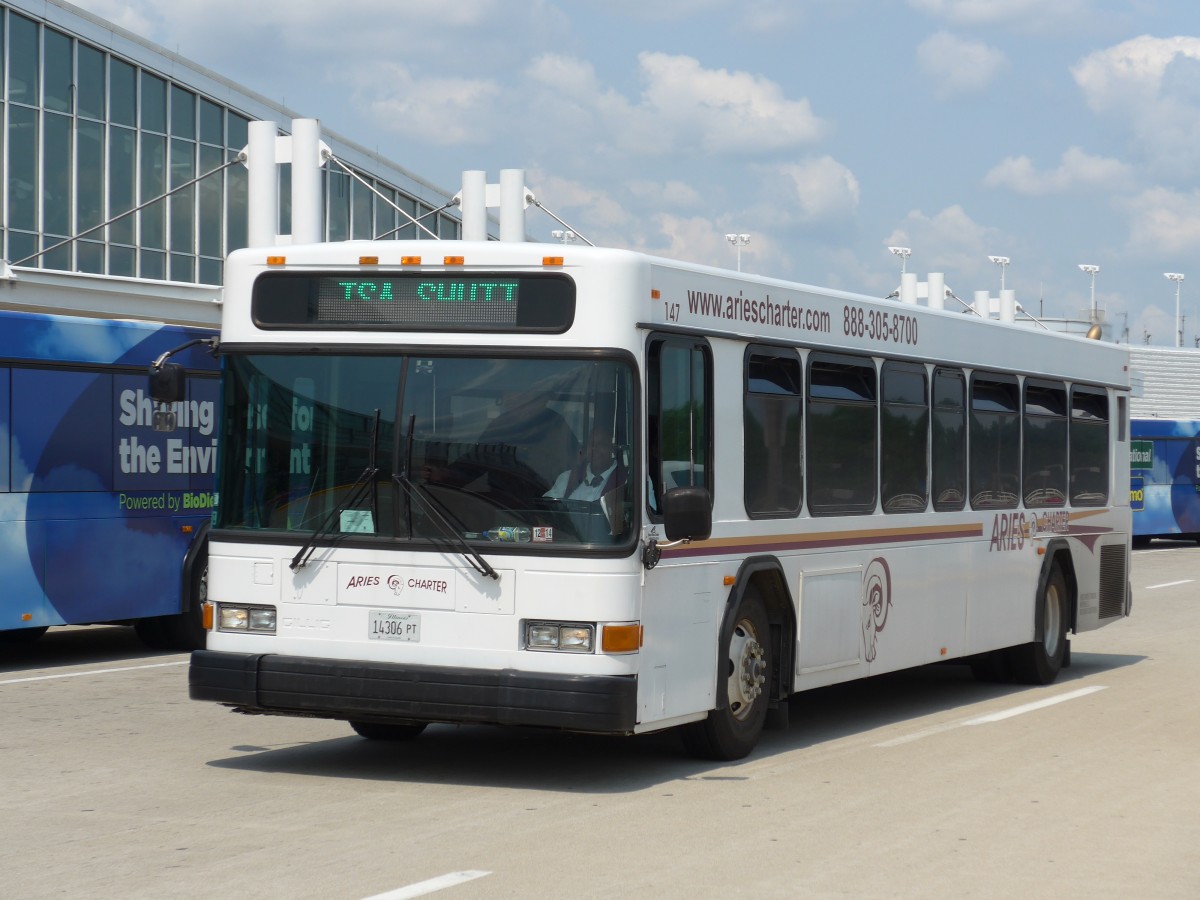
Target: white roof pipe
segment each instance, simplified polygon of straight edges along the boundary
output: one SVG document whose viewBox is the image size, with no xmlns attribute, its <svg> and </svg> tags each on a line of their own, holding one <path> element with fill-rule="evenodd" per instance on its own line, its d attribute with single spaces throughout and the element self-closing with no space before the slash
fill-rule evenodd
<svg viewBox="0 0 1200 900">
<path fill-rule="evenodd" d="M 976 290 L 974 294 L 973 308 L 979 317 L 986 319 L 990 318 L 990 296 L 988 290 Z"/>
<path fill-rule="evenodd" d="M 278 188 L 276 158 L 276 148 L 277 124 L 270 121 L 251 121 L 248 126 L 247 159 L 248 221 L 247 240 L 250 247 L 276 246 L 278 232 Z"/>
<path fill-rule="evenodd" d="M 945 280 L 944 273 L 934 273 L 930 272 L 927 277 L 927 287 L 928 295 L 927 302 L 930 309 L 944 309 L 945 305 Z"/>
<path fill-rule="evenodd" d="M 906 272 L 901 275 L 900 294 L 900 302 L 906 304 L 917 304 L 917 282 L 918 276 L 916 272 L 910 273 Z"/>
<path fill-rule="evenodd" d="M 469 170 L 462 173 L 462 190 L 460 196 L 460 204 L 462 223 L 462 239 L 466 241 L 487 241 L 487 176 L 485 170 Z"/>
<path fill-rule="evenodd" d="M 526 200 L 525 173 L 524 169 L 505 169 L 500 171 L 500 240 L 507 242 L 524 242 L 526 229 L 525 216 Z"/>
<path fill-rule="evenodd" d="M 317 243 L 322 240 L 324 231 L 321 171 L 324 161 L 321 156 L 320 124 L 317 119 L 293 119 L 291 141 L 291 235 L 293 243 Z"/>
<path fill-rule="evenodd" d="M 1001 321 L 1010 324 L 1015 323 L 1017 303 L 1014 289 L 1005 289 L 1000 291 L 999 306 L 999 317 Z"/>
</svg>

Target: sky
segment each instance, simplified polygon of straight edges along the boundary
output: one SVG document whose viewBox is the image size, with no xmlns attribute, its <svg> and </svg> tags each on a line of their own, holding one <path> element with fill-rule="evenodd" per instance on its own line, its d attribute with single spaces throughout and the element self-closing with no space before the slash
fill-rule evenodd
<svg viewBox="0 0 1200 900">
<path fill-rule="evenodd" d="M 1200 346 L 1200 3 L 1190 0 L 531 0 L 170 0 L 73 0 L 78 5 L 298 112 L 453 194 L 464 170 L 526 169 L 526 185 L 544 205 L 592 242 L 734 269 L 738 256 L 726 233 L 750 234 L 740 257 L 743 271 L 880 296 L 897 288 L 901 261 L 888 247 L 909 247 L 908 272 L 942 272 L 958 297 L 1006 286 L 1033 316 L 1078 318 L 1090 307 L 1093 278 L 1078 266 L 1095 264 L 1094 295 L 1117 340 L 1174 346 L 1177 273 L 1185 347 Z M 527 230 L 540 241 L 562 226 L 531 207 Z M 1009 257 L 1003 269 L 987 257 Z"/>
</svg>

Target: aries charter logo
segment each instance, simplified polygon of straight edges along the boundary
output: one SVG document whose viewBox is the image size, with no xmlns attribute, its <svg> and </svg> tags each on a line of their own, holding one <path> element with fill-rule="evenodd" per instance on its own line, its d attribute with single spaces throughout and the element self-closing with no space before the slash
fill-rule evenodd
<svg viewBox="0 0 1200 900">
<path fill-rule="evenodd" d="M 864 573 L 863 590 L 863 608 L 862 629 L 866 662 L 873 662 L 876 657 L 878 636 L 885 628 L 889 611 L 892 605 L 890 578 L 890 569 L 885 559 L 879 557 L 872 560 Z"/>
<path fill-rule="evenodd" d="M 402 595 L 405 589 L 404 579 L 396 575 L 392 575 L 387 580 L 387 585 L 394 595 L 398 597 Z"/>
</svg>

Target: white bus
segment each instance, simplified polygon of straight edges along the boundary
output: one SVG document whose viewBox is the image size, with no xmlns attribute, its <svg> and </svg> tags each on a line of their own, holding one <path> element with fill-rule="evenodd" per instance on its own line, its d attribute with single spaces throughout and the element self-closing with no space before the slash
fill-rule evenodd
<svg viewBox="0 0 1200 900">
<path fill-rule="evenodd" d="M 964 315 L 613 250 L 533 243 L 385 241 L 237 251 L 228 261 L 220 347 L 223 369 L 218 497 L 209 545 L 210 633 L 190 664 L 190 696 L 250 713 L 338 718 L 369 739 L 412 739 L 429 723 L 498 723 L 627 735 L 679 727 L 689 751 L 734 760 L 751 752 L 769 715 L 798 691 L 941 661 L 968 661 L 978 676 L 1049 683 L 1069 661 L 1068 633 L 1094 629 L 1129 615 L 1128 355 L 1117 346 Z"/>
</svg>

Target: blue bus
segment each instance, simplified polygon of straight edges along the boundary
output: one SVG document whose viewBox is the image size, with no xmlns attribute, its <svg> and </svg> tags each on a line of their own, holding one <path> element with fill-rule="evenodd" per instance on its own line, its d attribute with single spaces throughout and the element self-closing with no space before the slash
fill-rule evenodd
<svg viewBox="0 0 1200 900">
<path fill-rule="evenodd" d="M 202 345 L 177 355 L 186 372 L 187 398 L 173 407 L 179 427 L 171 433 L 156 431 L 147 377 L 148 365 L 161 354 L 192 339 L 212 336 L 203 329 L 152 323 L 0 310 L 0 629 L 0 643 L 34 640 L 52 626 L 109 623 L 131 624 L 145 643 L 156 648 L 195 648 L 204 644 L 200 608 L 207 583 L 204 534 L 213 509 L 218 385 L 217 362 Z"/>
<path fill-rule="evenodd" d="M 1200 421 L 1187 419 L 1135 419 L 1131 420 L 1131 503 L 1134 538 L 1136 542 L 1143 545 L 1154 537 L 1174 537 L 1200 541 Z"/>
</svg>

